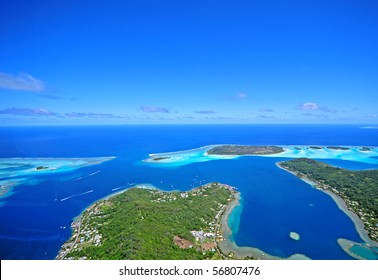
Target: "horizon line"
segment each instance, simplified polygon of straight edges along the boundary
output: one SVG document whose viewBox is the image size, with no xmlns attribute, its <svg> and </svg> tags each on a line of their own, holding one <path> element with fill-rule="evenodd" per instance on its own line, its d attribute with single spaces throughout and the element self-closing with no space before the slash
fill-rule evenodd
<svg viewBox="0 0 378 280">
<path fill-rule="evenodd" d="M 12 127 L 45 127 L 70 126 L 74 127 L 85 126 L 187 126 L 189 125 L 194 126 L 199 125 L 197 126 L 210 125 L 219 126 L 226 125 L 230 126 L 235 125 L 247 125 L 245 126 L 252 125 L 306 125 L 310 126 L 315 125 L 319 126 L 320 125 L 324 126 L 333 125 L 348 126 L 352 125 L 359 126 L 364 126 L 364 128 L 378 128 L 378 124 L 364 123 L 131 123 L 127 124 L 128 123 L 124 124 L 20 124 L 4 125 L 0 125 L 1 128 Z"/>
</svg>

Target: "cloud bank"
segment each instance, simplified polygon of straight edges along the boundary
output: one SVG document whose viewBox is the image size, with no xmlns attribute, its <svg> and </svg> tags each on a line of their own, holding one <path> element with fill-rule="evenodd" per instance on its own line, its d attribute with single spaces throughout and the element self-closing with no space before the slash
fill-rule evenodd
<svg viewBox="0 0 378 280">
<path fill-rule="evenodd" d="M 27 108 L 11 107 L 13 108 L 9 108 L 1 110 L 0 109 L 0 114 L 5 114 L 19 116 L 58 116 L 58 114 L 54 112 L 52 112 L 42 108 Z"/>
<path fill-rule="evenodd" d="M 195 111 L 196 114 L 215 114 L 215 112 L 211 110 L 198 110 L 200 111 Z"/>
<path fill-rule="evenodd" d="M 276 117 L 273 116 L 263 115 L 259 115 L 260 118 L 267 119 L 272 119 Z"/>
<path fill-rule="evenodd" d="M 170 109 L 164 107 L 154 106 L 142 106 L 141 105 L 140 110 L 146 113 L 170 113 Z"/>
<path fill-rule="evenodd" d="M 78 112 L 74 112 L 70 113 L 66 113 L 65 116 L 69 117 L 82 118 L 122 118 L 121 116 L 113 115 L 115 114 L 105 113 L 96 113 L 88 112 L 90 113 Z"/>
</svg>

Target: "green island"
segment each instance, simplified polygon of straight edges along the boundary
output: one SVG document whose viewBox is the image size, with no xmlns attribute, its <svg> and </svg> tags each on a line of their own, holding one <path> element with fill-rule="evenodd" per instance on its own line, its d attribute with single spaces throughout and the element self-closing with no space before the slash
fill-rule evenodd
<svg viewBox="0 0 378 280">
<path fill-rule="evenodd" d="M 73 232 L 71 237 L 61 248 L 56 259 L 85 259 L 106 260 L 111 259 L 120 260 L 125 259 L 129 260 L 138 259 L 158 260 L 171 259 L 228 259 L 232 257 L 223 253 L 219 248 L 218 243 L 224 240 L 222 233 L 222 219 L 231 204 L 235 203 L 239 196 L 233 187 L 218 183 L 212 183 L 184 192 L 173 191 L 167 192 L 154 189 L 136 187 L 96 202 L 84 211 L 78 219 L 72 223 Z"/>
<path fill-rule="evenodd" d="M 327 146 L 327 149 L 336 150 L 349 150 L 351 149 L 347 147 L 333 146 Z"/>
<path fill-rule="evenodd" d="M 154 157 L 153 159 L 154 161 L 158 161 L 163 160 L 170 159 L 170 157 Z"/>
<path fill-rule="evenodd" d="M 283 152 L 285 150 L 281 147 L 275 146 L 260 146 L 238 145 L 220 145 L 222 146 L 217 146 L 207 151 L 208 156 L 209 155 L 264 155 L 275 154 Z"/>
<path fill-rule="evenodd" d="M 335 194 L 340 197 L 345 203 L 347 208 L 358 216 L 361 221 L 371 240 L 378 241 L 378 170 L 352 171 L 336 167 L 307 158 L 300 158 L 278 163 L 278 166 L 283 168 L 288 171 L 305 180 L 309 180 L 315 183 L 315 187 L 321 190 Z"/>
<path fill-rule="evenodd" d="M 49 169 L 49 167 L 43 166 L 39 166 L 34 169 L 36 170 L 38 171 L 39 170 L 44 170 Z"/>
<path fill-rule="evenodd" d="M 311 149 L 315 149 L 320 150 L 324 148 L 317 146 L 311 146 L 309 148 Z"/>
</svg>

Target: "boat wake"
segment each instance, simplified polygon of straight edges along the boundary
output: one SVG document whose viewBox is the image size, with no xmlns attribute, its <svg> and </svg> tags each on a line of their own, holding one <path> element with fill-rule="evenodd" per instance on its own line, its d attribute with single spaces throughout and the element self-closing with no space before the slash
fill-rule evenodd
<svg viewBox="0 0 378 280">
<path fill-rule="evenodd" d="M 95 190 L 91 190 L 81 193 L 69 196 L 65 198 L 60 199 L 61 203 L 62 202 L 69 199 L 79 196 L 85 195 L 86 194 L 91 193 Z"/>
<path fill-rule="evenodd" d="M 101 170 L 97 170 L 99 171 L 96 171 L 86 176 L 77 178 L 72 181 L 77 181 L 90 177 L 95 175 L 101 172 Z"/>
</svg>

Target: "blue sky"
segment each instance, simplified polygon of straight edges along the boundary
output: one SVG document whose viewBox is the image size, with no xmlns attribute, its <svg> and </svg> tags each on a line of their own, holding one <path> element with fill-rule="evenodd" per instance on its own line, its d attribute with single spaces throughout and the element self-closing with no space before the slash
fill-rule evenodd
<svg viewBox="0 0 378 280">
<path fill-rule="evenodd" d="M 301 1 L 222 1 L 212 0 L 170 1 L 160 0 L 116 1 L 48 0 L 22 1 L 0 0 L 0 125 L 105 124 L 236 123 L 351 123 L 378 124 L 378 5 L 376 1 L 365 0 Z"/>
</svg>

